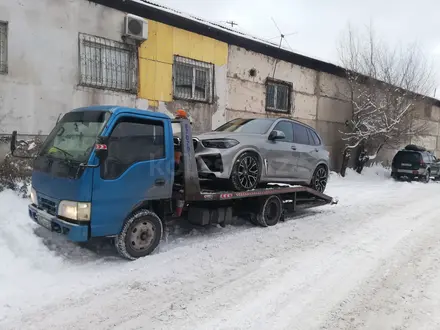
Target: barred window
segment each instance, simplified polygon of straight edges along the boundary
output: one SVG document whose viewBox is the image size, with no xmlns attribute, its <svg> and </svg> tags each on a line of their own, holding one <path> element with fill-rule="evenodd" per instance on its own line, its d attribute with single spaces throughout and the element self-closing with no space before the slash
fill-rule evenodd
<svg viewBox="0 0 440 330">
<path fill-rule="evenodd" d="M 8 24 L 5 22 L 0 22 L 0 74 L 3 73 L 7 73 L 8 71 Z"/>
<path fill-rule="evenodd" d="M 174 59 L 173 73 L 174 97 L 180 99 L 194 100 L 211 103 L 212 102 L 213 80 L 213 71 L 214 67 L 213 64 L 192 60 L 185 58 L 179 56 L 175 56 Z"/>
<path fill-rule="evenodd" d="M 273 81 L 267 81 L 266 90 L 266 111 L 281 112 L 286 113 L 290 113 L 290 106 L 291 88 L 289 84 L 281 82 Z"/>
<path fill-rule="evenodd" d="M 80 58 L 80 85 L 85 86 L 113 90 L 130 92 L 134 93 L 137 92 L 137 54 L 135 46 L 103 38 L 80 33 L 79 36 Z"/>
</svg>

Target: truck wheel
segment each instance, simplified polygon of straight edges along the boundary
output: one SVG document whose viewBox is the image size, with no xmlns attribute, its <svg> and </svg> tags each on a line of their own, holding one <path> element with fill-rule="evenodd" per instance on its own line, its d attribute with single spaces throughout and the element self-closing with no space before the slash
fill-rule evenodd
<svg viewBox="0 0 440 330">
<path fill-rule="evenodd" d="M 256 218 L 258 224 L 263 227 L 274 226 L 279 222 L 282 217 L 283 213 L 283 204 L 280 198 L 276 195 L 272 195 L 265 200 L 261 208 L 259 213 Z"/>
<path fill-rule="evenodd" d="M 261 171 L 261 166 L 259 158 L 257 154 L 253 152 L 245 152 L 237 158 L 234 164 L 231 175 L 230 180 L 234 190 L 238 191 L 242 191 L 251 190 L 256 188 L 259 182 Z"/>
<path fill-rule="evenodd" d="M 115 245 L 118 252 L 122 257 L 127 259 L 132 260 L 149 255 L 156 249 L 159 244 L 163 234 L 163 227 L 161 219 L 153 212 L 146 210 L 140 210 L 133 215 L 126 221 L 120 234 L 115 238 Z"/>
</svg>

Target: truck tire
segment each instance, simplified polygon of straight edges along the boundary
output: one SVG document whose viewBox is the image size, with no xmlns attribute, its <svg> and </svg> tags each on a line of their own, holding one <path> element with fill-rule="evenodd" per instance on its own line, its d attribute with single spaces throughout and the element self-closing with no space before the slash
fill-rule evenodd
<svg viewBox="0 0 440 330">
<path fill-rule="evenodd" d="M 233 166 L 230 178 L 230 182 L 232 187 L 235 191 L 245 191 L 255 189 L 259 183 L 260 178 L 262 169 L 260 160 L 258 156 L 255 152 L 250 152 L 248 151 L 241 154 L 236 160 Z"/>
<path fill-rule="evenodd" d="M 163 225 L 161 220 L 154 212 L 147 210 L 140 210 L 135 213 L 126 221 L 120 234 L 115 239 L 115 245 L 118 252 L 124 259 L 134 260 L 149 255 L 156 249 L 160 242 L 163 234 Z"/>
<path fill-rule="evenodd" d="M 272 195 L 265 199 L 264 203 L 262 205 L 259 213 L 257 214 L 256 219 L 259 225 L 263 227 L 274 226 L 280 221 L 283 215 L 283 204 L 280 198 L 276 195 Z"/>
</svg>

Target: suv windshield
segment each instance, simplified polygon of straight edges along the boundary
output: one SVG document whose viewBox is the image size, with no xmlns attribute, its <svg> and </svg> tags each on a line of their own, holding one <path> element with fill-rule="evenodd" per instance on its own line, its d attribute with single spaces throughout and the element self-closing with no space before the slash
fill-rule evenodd
<svg viewBox="0 0 440 330">
<path fill-rule="evenodd" d="M 226 123 L 215 130 L 217 132 L 236 132 L 256 134 L 265 134 L 269 129 L 275 120 L 273 119 L 263 118 L 265 119 L 235 119 Z"/>
<path fill-rule="evenodd" d="M 110 112 L 100 111 L 82 111 L 80 112 L 70 112 L 64 115 L 60 122 L 56 126 L 47 138 L 41 149 L 40 156 L 49 156 L 53 158 L 68 160 L 85 163 L 87 161 L 91 151 L 96 141 L 96 137 L 100 134 L 106 122 L 110 116 Z"/>
</svg>

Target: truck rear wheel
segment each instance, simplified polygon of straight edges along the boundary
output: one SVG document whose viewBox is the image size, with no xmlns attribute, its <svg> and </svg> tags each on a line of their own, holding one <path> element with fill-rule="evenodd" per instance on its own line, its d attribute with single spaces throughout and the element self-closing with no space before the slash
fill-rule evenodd
<svg viewBox="0 0 440 330">
<path fill-rule="evenodd" d="M 149 255 L 156 249 L 159 244 L 163 234 L 163 227 L 161 219 L 153 212 L 146 210 L 140 210 L 134 214 L 126 221 L 120 234 L 115 238 L 115 245 L 118 252 L 122 257 L 127 259 L 132 260 Z"/>
<path fill-rule="evenodd" d="M 259 212 L 256 217 L 257 222 L 263 227 L 273 226 L 277 224 L 281 219 L 283 215 L 283 204 L 280 198 L 276 195 L 272 195 L 267 198 L 262 205 Z"/>
</svg>

